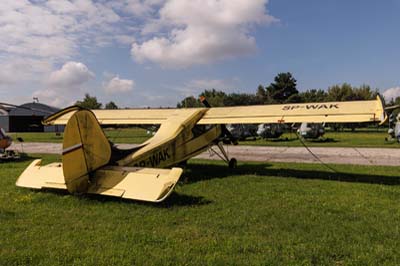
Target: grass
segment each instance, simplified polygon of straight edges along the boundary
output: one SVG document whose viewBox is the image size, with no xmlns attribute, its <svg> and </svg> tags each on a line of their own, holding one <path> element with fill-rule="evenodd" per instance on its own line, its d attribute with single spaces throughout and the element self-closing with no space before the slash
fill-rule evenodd
<svg viewBox="0 0 400 266">
<path fill-rule="evenodd" d="M 387 148 L 398 148 L 399 144 L 396 142 L 388 142 L 384 140 L 387 135 L 386 130 L 357 129 L 359 131 L 352 132 L 348 131 L 342 132 L 336 132 L 328 131 L 322 140 L 307 140 L 305 145 L 312 147 L 364 147 Z M 146 130 L 141 128 L 125 128 L 123 129 L 105 129 L 105 133 L 112 142 L 119 143 L 142 143 L 152 136 L 147 134 Z M 240 145 L 273 146 L 298 147 L 302 145 L 295 133 L 285 133 L 280 139 L 274 140 L 269 140 L 259 139 L 255 140 L 240 141 Z M 10 135 L 15 139 L 22 137 L 25 142 L 62 142 L 62 133 L 58 136 L 54 133 L 11 133 Z"/>
<path fill-rule="evenodd" d="M 387 132 L 377 131 L 379 132 L 369 131 L 341 132 L 337 132 L 327 131 L 322 139 L 312 140 L 306 140 L 305 142 L 307 146 L 316 147 L 365 147 L 396 148 L 400 147 L 398 143 L 393 141 L 388 143 L 385 139 L 388 135 Z M 241 141 L 240 144 L 245 145 L 268 146 L 277 146 L 298 147 L 303 145 L 300 141 L 295 133 L 285 133 L 279 139 L 271 140 L 258 139 L 254 141 L 254 140 Z"/>
<path fill-rule="evenodd" d="M 75 196 L 51 191 L 39 192 L 15 187 L 16 178 L 28 164 L 27 161 L 0 164 L 0 265 L 398 265 L 400 261 L 400 202 L 400 167 L 377 167 L 342 165 L 331 165 L 341 173 L 332 172 L 318 164 L 254 163 L 239 164 L 238 169 L 230 170 L 220 162 L 200 160 L 191 160 L 175 192 L 163 204 L 152 204 L 95 196 Z M 56 160 L 58 156 L 44 156 L 46 162 Z"/>
</svg>

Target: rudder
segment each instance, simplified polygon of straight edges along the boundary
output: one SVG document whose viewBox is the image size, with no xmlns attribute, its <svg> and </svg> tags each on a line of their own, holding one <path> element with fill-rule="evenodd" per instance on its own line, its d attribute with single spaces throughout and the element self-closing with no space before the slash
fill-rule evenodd
<svg viewBox="0 0 400 266">
<path fill-rule="evenodd" d="M 64 131 L 63 150 L 62 155 L 63 171 L 66 187 L 70 193 L 83 193 L 87 191 L 90 183 L 90 175 L 92 172 L 109 163 L 111 156 L 111 146 L 95 116 L 90 110 L 82 109 L 73 114 L 68 121 Z"/>
</svg>

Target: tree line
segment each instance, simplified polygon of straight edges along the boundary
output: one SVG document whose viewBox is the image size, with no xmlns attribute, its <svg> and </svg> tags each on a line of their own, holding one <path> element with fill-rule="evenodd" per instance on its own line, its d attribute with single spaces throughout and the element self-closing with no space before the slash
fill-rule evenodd
<svg viewBox="0 0 400 266">
<path fill-rule="evenodd" d="M 368 85 L 362 85 L 359 87 L 354 87 L 347 83 L 331 86 L 326 91 L 321 89 L 310 89 L 300 93 L 297 89 L 297 82 L 290 72 L 285 73 L 280 73 L 275 77 L 273 82 L 267 86 L 259 85 L 255 93 L 226 93 L 217 89 L 204 90 L 199 96 L 204 96 L 212 106 L 216 107 L 225 106 L 248 105 L 274 104 L 289 103 L 319 102 L 338 101 L 368 100 L 375 99 L 378 93 L 378 89 L 373 89 Z M 185 98 L 177 104 L 177 108 L 192 107 L 201 107 L 202 105 L 198 97 L 190 96 Z"/>
<path fill-rule="evenodd" d="M 317 89 L 310 89 L 300 93 L 297 89 L 297 82 L 290 72 L 285 73 L 280 73 L 275 77 L 273 82 L 268 85 L 259 85 L 255 93 L 226 93 L 223 91 L 214 89 L 207 89 L 200 93 L 199 97 L 191 96 L 185 98 L 176 104 L 178 108 L 203 107 L 199 99 L 200 96 L 204 96 L 212 106 L 216 107 L 227 106 L 250 105 L 275 104 L 290 103 L 318 102 L 339 101 L 368 100 L 375 99 L 378 93 L 378 89 L 373 89 L 368 85 L 363 85 L 355 87 L 347 83 L 331 86 L 327 90 Z M 74 104 L 89 109 L 99 109 L 103 108 L 103 104 L 99 102 L 96 97 L 85 94 L 84 99 Z M 112 100 L 104 105 L 104 109 L 117 109 L 119 108 Z M 399 97 L 386 104 L 391 105 L 400 104 L 400 97 Z"/>
<path fill-rule="evenodd" d="M 99 103 L 97 99 L 95 96 L 91 96 L 87 93 L 86 92 L 84 99 L 81 101 L 77 101 L 76 100 L 75 105 L 79 106 L 83 108 L 92 109 L 102 109 L 103 104 L 100 101 Z M 118 109 L 118 106 L 112 101 L 109 102 L 104 105 L 104 109 Z"/>
</svg>

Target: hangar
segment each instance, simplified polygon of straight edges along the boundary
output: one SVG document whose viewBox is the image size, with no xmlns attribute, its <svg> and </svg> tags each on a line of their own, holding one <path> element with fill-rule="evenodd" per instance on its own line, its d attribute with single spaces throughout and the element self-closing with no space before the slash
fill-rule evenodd
<svg viewBox="0 0 400 266">
<path fill-rule="evenodd" d="M 16 107 L 3 110 L 0 114 L 0 125 L 5 131 L 10 132 L 63 132 L 63 127 L 57 126 L 43 126 L 41 122 L 43 118 L 53 113 L 58 111 L 60 109 L 37 102 L 33 102 L 31 103 L 26 103 Z"/>
<path fill-rule="evenodd" d="M 0 105 L 0 128 L 3 128 L 7 133 L 9 130 L 9 112 L 11 111 L 12 107 L 9 107 Z"/>
</svg>

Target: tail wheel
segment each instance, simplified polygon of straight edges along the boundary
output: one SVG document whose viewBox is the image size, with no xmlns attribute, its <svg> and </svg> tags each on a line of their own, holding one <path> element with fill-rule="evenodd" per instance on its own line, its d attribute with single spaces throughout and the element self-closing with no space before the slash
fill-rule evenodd
<svg viewBox="0 0 400 266">
<path fill-rule="evenodd" d="M 233 169 L 236 168 L 237 168 L 237 160 L 235 158 L 231 158 L 229 161 L 229 168 Z"/>
</svg>

